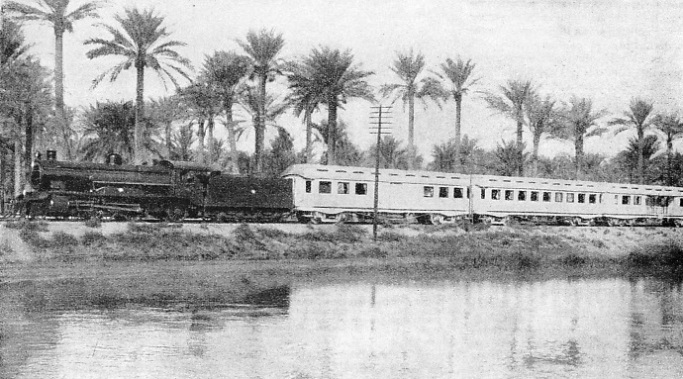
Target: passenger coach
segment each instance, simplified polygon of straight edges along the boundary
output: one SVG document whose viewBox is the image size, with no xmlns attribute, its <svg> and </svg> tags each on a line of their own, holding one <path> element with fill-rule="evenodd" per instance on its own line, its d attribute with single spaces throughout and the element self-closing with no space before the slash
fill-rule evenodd
<svg viewBox="0 0 683 379">
<path fill-rule="evenodd" d="M 662 223 L 683 226 L 683 189 L 675 187 L 563 180 L 540 178 L 525 178 L 490 176 L 474 176 L 471 181 L 475 195 L 472 201 L 473 212 L 484 221 L 503 223 L 513 218 L 532 219 L 544 222 L 555 221 L 567 222 L 573 225 L 603 223 L 610 225 L 632 225 L 638 223 Z"/>
<path fill-rule="evenodd" d="M 374 207 L 375 170 L 371 168 L 317 165 L 292 165 L 281 177 L 293 180 L 295 212 L 299 220 L 315 222 L 366 221 L 372 219 Z M 450 221 L 468 214 L 470 210 L 468 198 L 469 176 L 464 175 L 422 171 L 409 171 L 381 169 L 379 175 L 379 193 L 378 212 L 386 219 L 438 223 Z"/>
<path fill-rule="evenodd" d="M 417 221 L 436 224 L 466 217 L 481 221 L 503 224 L 511 220 L 527 220 L 546 223 L 557 222 L 584 225 L 602 223 L 610 225 L 659 224 L 683 226 L 683 189 L 675 187 L 563 180 L 542 178 L 525 178 L 418 171 L 389 170 L 381 169 L 379 175 L 379 197 L 378 210 L 384 219 L 404 220 L 408 222 Z M 325 222 L 364 221 L 372 218 L 374 202 L 374 168 L 313 165 L 293 165 L 282 176 L 293 180 L 294 210 L 300 221 Z"/>
</svg>

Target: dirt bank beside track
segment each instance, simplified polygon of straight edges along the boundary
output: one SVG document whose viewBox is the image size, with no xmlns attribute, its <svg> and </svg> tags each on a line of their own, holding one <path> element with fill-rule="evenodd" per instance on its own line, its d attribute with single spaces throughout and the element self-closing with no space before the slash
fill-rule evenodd
<svg viewBox="0 0 683 379">
<path fill-rule="evenodd" d="M 476 248 L 502 236 L 501 247 L 515 246 L 515 251 L 534 250 L 542 253 L 537 246 L 551 240 L 561 248 L 603 259 L 619 258 L 648 245 L 672 243 L 683 243 L 683 229 L 656 227 L 582 227 L 554 226 L 526 226 L 510 227 L 498 226 L 468 230 L 450 225 L 434 226 L 406 225 L 378 228 L 385 244 L 372 242 L 372 225 L 352 225 L 352 231 L 359 236 L 351 241 L 338 241 L 347 244 L 350 251 L 364 249 L 370 246 L 391 249 L 387 244 L 387 238 L 406 242 L 423 240 L 431 242 L 442 240 L 452 246 L 466 240 Z M 96 228 L 86 226 L 84 222 L 39 222 L 38 236 L 46 241 L 59 234 L 60 238 L 72 236 L 78 241 L 92 234 L 100 234 L 105 238 L 130 235 L 132 226 L 156 228 L 160 230 L 167 228 L 166 236 L 181 235 L 186 238 L 197 237 L 208 237 L 221 239 L 233 239 L 235 232 L 241 228 L 241 224 L 193 223 L 164 225 L 153 223 L 104 222 Z M 317 248 L 336 247 L 334 234 L 340 227 L 335 225 L 270 224 L 249 224 L 248 231 L 260 231 L 268 236 L 280 233 L 289 236 L 287 243 L 297 246 L 297 240 L 300 235 L 302 242 L 310 241 L 312 236 Z M 21 237 L 20 229 L 6 227 L 3 221 L 0 228 L 0 262 L 28 262 L 36 260 L 40 255 L 40 248 Z M 262 238 L 267 245 L 276 245 L 283 242 L 281 238 Z M 420 252 L 412 251 L 411 256 L 421 256 Z M 421 245 L 417 243 L 411 250 L 419 249 Z M 316 243 L 322 239 L 330 244 Z M 261 235 L 254 235 L 254 240 L 259 239 Z M 431 247 L 425 244 L 425 250 Z M 390 250 L 385 255 L 392 255 Z M 426 250 L 425 255 L 432 253 Z"/>
</svg>

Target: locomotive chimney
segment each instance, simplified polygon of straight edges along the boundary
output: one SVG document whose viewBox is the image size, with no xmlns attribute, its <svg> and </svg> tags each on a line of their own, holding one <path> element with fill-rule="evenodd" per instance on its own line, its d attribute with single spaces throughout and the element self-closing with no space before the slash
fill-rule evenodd
<svg viewBox="0 0 683 379">
<path fill-rule="evenodd" d="M 57 151 L 55 150 L 47 150 L 46 154 L 47 156 L 47 160 L 50 161 L 56 161 L 57 159 Z"/>
</svg>

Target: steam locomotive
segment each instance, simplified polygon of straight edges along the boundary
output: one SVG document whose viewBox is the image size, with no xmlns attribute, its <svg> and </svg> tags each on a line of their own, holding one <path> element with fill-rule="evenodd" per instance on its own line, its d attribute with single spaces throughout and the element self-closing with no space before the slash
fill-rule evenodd
<svg viewBox="0 0 683 379">
<path fill-rule="evenodd" d="M 177 222 L 187 218 L 200 218 L 218 221 L 240 220 L 269 221 L 280 221 L 288 217 L 293 207 L 291 181 L 286 179 L 224 174 L 207 166 L 192 163 L 166 160 L 157 161 L 152 165 L 123 165 L 118 155 L 111 155 L 106 163 L 56 161 L 54 154 L 49 154 L 47 160 L 36 159 L 33 165 L 30 180 L 32 191 L 27 192 L 20 201 L 22 212 L 29 216 L 44 216 L 60 218 L 76 217 L 80 218 L 105 217 L 116 219 L 129 219 L 149 217 Z"/>
</svg>

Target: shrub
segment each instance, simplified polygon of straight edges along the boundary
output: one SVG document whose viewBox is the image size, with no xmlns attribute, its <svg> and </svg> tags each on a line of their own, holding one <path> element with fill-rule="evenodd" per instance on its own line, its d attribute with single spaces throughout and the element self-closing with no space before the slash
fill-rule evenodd
<svg viewBox="0 0 683 379">
<path fill-rule="evenodd" d="M 55 232 L 52 237 L 51 243 L 52 247 L 68 247 L 77 246 L 79 243 L 78 239 L 74 236 L 70 234 L 63 232 Z"/>
<path fill-rule="evenodd" d="M 86 220 L 85 220 L 84 224 L 86 227 L 93 228 L 100 228 L 101 226 L 101 220 L 97 217 L 92 217 Z"/>
<path fill-rule="evenodd" d="M 257 228 L 257 233 L 267 238 L 276 239 L 282 239 L 286 238 L 290 236 L 290 234 L 286 232 L 279 229 L 271 228 Z"/>
<path fill-rule="evenodd" d="M 333 237 L 334 241 L 339 242 L 354 243 L 359 242 L 365 239 L 367 234 L 366 230 L 360 226 L 345 224 L 341 224 L 336 226 L 335 232 L 333 233 Z"/>
<path fill-rule="evenodd" d="M 84 246 L 101 246 L 107 241 L 106 237 L 102 233 L 98 232 L 86 232 L 81 238 L 81 244 Z"/>
<path fill-rule="evenodd" d="M 31 221 L 27 219 L 22 219 L 17 221 L 8 221 L 5 225 L 6 228 L 13 229 L 32 230 L 38 232 L 43 232 L 48 231 L 48 223 L 45 221 Z"/>
<path fill-rule="evenodd" d="M 371 246 L 365 248 L 361 250 L 359 256 L 367 258 L 384 258 L 388 257 L 388 253 L 385 250 L 378 246 Z"/>
</svg>

